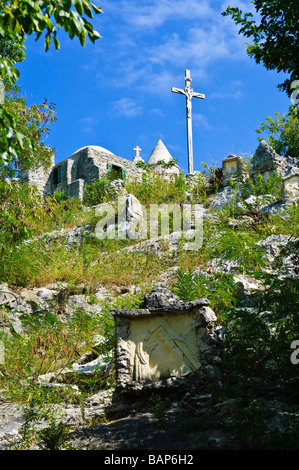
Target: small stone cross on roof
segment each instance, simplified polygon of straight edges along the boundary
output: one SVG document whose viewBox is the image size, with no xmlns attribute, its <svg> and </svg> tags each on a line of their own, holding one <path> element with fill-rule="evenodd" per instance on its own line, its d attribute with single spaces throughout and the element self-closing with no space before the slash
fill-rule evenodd
<svg viewBox="0 0 299 470">
<path fill-rule="evenodd" d="M 140 152 L 142 149 L 138 146 L 136 146 L 133 150 L 135 153 L 136 154 L 135 157 L 139 158 L 140 156 Z"/>
</svg>

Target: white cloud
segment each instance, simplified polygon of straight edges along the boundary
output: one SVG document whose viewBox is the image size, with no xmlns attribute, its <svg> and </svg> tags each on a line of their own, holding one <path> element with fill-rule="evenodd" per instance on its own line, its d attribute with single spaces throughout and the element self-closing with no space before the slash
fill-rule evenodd
<svg viewBox="0 0 299 470">
<path fill-rule="evenodd" d="M 232 60 L 245 58 L 245 50 L 244 41 L 239 38 L 235 31 L 227 30 L 220 20 L 215 22 L 201 27 L 194 27 L 190 29 L 185 37 L 180 36 L 177 32 L 173 33 L 162 43 L 155 47 L 152 47 L 148 54 L 151 63 L 163 65 L 168 64 L 176 65 L 192 63 L 204 69 L 212 62 L 225 59 Z"/>
<path fill-rule="evenodd" d="M 143 0 L 142 2 L 133 0 L 123 0 L 113 2 L 113 6 L 110 2 L 106 4 L 105 0 L 102 2 L 104 11 L 117 13 L 122 20 L 129 25 L 131 29 L 140 31 L 146 34 L 148 32 L 164 25 L 169 21 L 174 20 L 186 21 L 193 20 L 197 20 L 213 16 L 213 10 L 210 5 L 212 3 L 207 0 Z"/>
<path fill-rule="evenodd" d="M 112 37 L 105 40 L 113 45 L 113 50 L 101 50 L 101 54 L 105 54 L 105 59 L 109 59 L 111 70 L 109 81 L 113 87 L 132 89 L 127 93 L 147 93 L 168 96 L 172 86 L 180 87 L 184 85 L 182 74 L 186 68 L 190 69 L 195 81 L 207 80 L 212 66 L 223 61 L 237 61 L 250 60 L 246 52 L 245 39 L 238 32 L 231 18 L 224 17 L 220 14 L 225 9 L 222 4 L 223 0 L 208 1 L 204 0 L 145 0 L 141 3 L 134 0 L 116 0 L 112 2 L 104 0 L 103 9 L 111 16 L 112 24 L 110 33 Z M 120 103 L 123 114 L 128 115 L 140 114 L 142 110 L 138 106 L 135 112 L 128 101 Z M 114 14 L 117 19 L 117 23 L 113 24 Z M 198 89 L 199 93 L 205 91 Z"/>
<path fill-rule="evenodd" d="M 135 117 L 143 114 L 143 110 L 142 106 L 138 105 L 133 99 L 129 98 L 122 98 L 112 103 L 112 115 L 120 115 L 128 117 Z"/>
</svg>

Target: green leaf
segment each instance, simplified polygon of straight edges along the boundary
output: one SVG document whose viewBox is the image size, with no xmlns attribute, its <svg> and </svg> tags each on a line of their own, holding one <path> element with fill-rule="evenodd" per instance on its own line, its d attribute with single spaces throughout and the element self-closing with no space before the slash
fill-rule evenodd
<svg viewBox="0 0 299 470">
<path fill-rule="evenodd" d="M 50 46 L 51 40 L 51 35 L 49 34 L 48 33 L 45 37 L 45 51 L 49 51 L 48 50 Z"/>
<path fill-rule="evenodd" d="M 73 4 L 76 10 L 79 14 L 81 16 L 83 15 L 84 11 L 82 0 L 73 0 Z"/>
<path fill-rule="evenodd" d="M 46 27 L 48 31 L 52 31 L 54 27 L 53 23 L 52 22 L 49 18 L 45 17 L 44 20 L 45 18 Z"/>
<path fill-rule="evenodd" d="M 77 30 L 78 35 L 81 34 L 84 28 L 84 24 L 82 19 L 78 14 L 74 12 L 73 15 L 73 22 Z"/>
<path fill-rule="evenodd" d="M 73 39 L 76 34 L 76 28 L 74 24 L 73 23 L 69 23 L 67 26 L 67 31 L 70 38 L 71 39 Z"/>
<path fill-rule="evenodd" d="M 24 142 L 24 135 L 18 132 L 17 131 L 15 135 L 16 139 L 21 147 L 22 148 L 23 148 Z"/>
<path fill-rule="evenodd" d="M 83 3 L 84 12 L 89 18 L 93 18 L 93 14 L 88 1 L 84 0 L 86 1 L 81 2 Z"/>
<path fill-rule="evenodd" d="M 60 43 L 58 39 L 57 39 L 54 35 L 53 40 L 56 50 L 59 50 L 60 48 Z"/>
<path fill-rule="evenodd" d="M 91 6 L 97 15 L 98 14 L 103 13 L 102 9 L 101 8 L 96 6 L 97 5 L 91 4 Z"/>
<path fill-rule="evenodd" d="M 101 36 L 97 31 L 93 30 L 92 32 L 88 33 L 88 35 L 91 41 L 94 43 L 96 39 L 102 38 L 101 37 Z"/>
<path fill-rule="evenodd" d="M 71 6 L 71 2 L 72 4 L 71 0 L 62 0 L 62 5 L 68 10 L 70 10 Z"/>
<path fill-rule="evenodd" d="M 79 35 L 79 39 L 82 46 L 83 47 L 85 46 L 86 40 L 86 32 L 84 28 Z"/>
</svg>

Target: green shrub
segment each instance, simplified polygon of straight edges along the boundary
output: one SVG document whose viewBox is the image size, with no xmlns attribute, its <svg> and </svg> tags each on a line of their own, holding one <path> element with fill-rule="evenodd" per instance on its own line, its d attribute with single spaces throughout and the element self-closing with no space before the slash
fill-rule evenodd
<svg viewBox="0 0 299 470">
<path fill-rule="evenodd" d="M 169 182 L 161 175 L 152 171 L 147 171 L 142 173 L 142 182 L 138 184 L 133 180 L 129 180 L 126 185 L 127 192 L 133 194 L 147 209 L 150 204 L 177 203 L 183 203 L 186 198 L 186 188 L 187 190 L 186 180 L 183 173 L 174 176 Z"/>
<path fill-rule="evenodd" d="M 297 106 L 291 105 L 288 112 L 281 117 L 278 111 L 274 120 L 272 117 L 267 117 L 265 123 L 262 123 L 260 128 L 256 129 L 256 132 L 260 134 L 264 131 L 267 131 L 269 144 L 279 155 L 288 155 L 294 158 L 299 158 L 299 109 Z"/>
<path fill-rule="evenodd" d="M 240 268 L 243 274 L 250 271 L 258 271 L 267 266 L 267 261 L 264 249 L 257 244 L 259 239 L 258 234 L 253 232 L 249 233 L 246 231 L 235 231 L 230 229 L 222 230 L 217 246 L 215 248 L 216 252 L 225 260 L 232 261 L 237 261 Z"/>
<path fill-rule="evenodd" d="M 109 189 L 108 191 L 109 179 L 107 178 L 101 178 L 100 180 L 96 180 L 92 183 L 88 185 L 85 186 L 85 191 L 83 200 L 85 205 L 90 206 L 97 205 L 107 201 L 109 196 Z"/>
<path fill-rule="evenodd" d="M 282 175 L 276 173 L 272 176 L 268 177 L 266 181 L 264 181 L 262 175 L 257 175 L 254 181 L 249 178 L 242 184 L 241 189 L 242 197 L 245 199 L 252 195 L 256 196 L 271 195 L 275 197 L 275 199 L 280 199 L 282 195 L 283 184 L 282 181 Z"/>
<path fill-rule="evenodd" d="M 298 367 L 291 362 L 291 343 L 299 338 L 299 279 L 295 277 L 277 275 L 265 273 L 259 273 L 255 275 L 262 283 L 260 288 L 256 293 L 254 308 L 250 309 L 236 308 L 226 312 L 223 318 L 223 327 L 225 342 L 225 364 L 228 371 L 232 371 L 240 377 L 259 377 L 269 380 L 278 380 L 282 381 L 299 380 Z"/>
<path fill-rule="evenodd" d="M 64 423 L 53 420 L 49 425 L 49 426 L 45 428 L 38 432 L 39 441 L 38 446 L 43 450 L 59 450 L 64 449 L 67 445 L 70 438 L 68 427 Z"/>
<path fill-rule="evenodd" d="M 235 301 L 235 285 L 231 275 L 219 273 L 214 273 L 214 276 L 206 277 L 192 272 L 191 268 L 186 271 L 179 269 L 176 273 L 176 282 L 172 287 L 173 293 L 186 302 L 202 298 L 206 298 L 210 301 L 211 307 L 217 315 L 222 315 L 227 309 L 231 308 Z"/>
</svg>

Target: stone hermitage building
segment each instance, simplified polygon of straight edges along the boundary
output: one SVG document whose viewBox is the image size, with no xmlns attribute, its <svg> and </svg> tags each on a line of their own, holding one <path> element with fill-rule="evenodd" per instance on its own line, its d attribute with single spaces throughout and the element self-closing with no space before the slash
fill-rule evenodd
<svg viewBox="0 0 299 470">
<path fill-rule="evenodd" d="M 53 154 L 51 164 L 48 170 L 41 166 L 30 170 L 20 170 L 19 176 L 20 181 L 36 185 L 40 193 L 46 195 L 53 195 L 55 191 L 60 191 L 64 190 L 67 196 L 77 198 L 82 200 L 85 186 L 108 175 L 110 171 L 117 177 L 125 181 L 128 177 L 132 177 L 141 180 L 143 170 L 137 166 L 137 162 L 143 160 L 139 153 L 141 150 L 138 146 L 134 148 L 136 155 L 132 161 L 114 155 L 111 151 L 99 146 L 90 145 L 82 148 L 75 152 L 69 157 L 56 164 L 55 163 Z M 147 163 L 156 169 L 161 171 L 161 166 L 157 162 L 162 161 L 169 163 L 173 158 L 161 140 L 159 140 L 148 160 Z M 180 174 L 180 168 L 175 165 L 165 171 L 169 174 Z"/>
<path fill-rule="evenodd" d="M 53 195 L 57 191 L 64 191 L 67 196 L 83 200 L 85 186 L 97 181 L 111 173 L 111 180 L 121 180 L 126 181 L 128 177 L 133 178 L 138 182 L 142 180 L 143 168 L 138 165 L 139 161 L 145 163 L 140 154 L 141 148 L 137 146 L 133 149 L 135 153 L 134 159 L 130 160 L 117 156 L 110 151 L 100 146 L 90 145 L 77 150 L 69 157 L 55 164 L 53 154 L 50 166 L 47 170 L 42 165 L 28 170 L 19 170 L 18 180 L 36 186 L 40 194 L 47 196 Z M 249 177 L 256 181 L 258 177 L 262 177 L 263 183 L 276 174 L 282 176 L 284 202 L 291 203 L 299 200 L 299 159 L 288 156 L 279 156 L 264 139 L 258 146 L 250 162 L 250 168 L 246 168 L 246 163 L 243 157 L 232 154 L 222 161 L 223 181 L 224 188 L 229 187 L 230 181 L 243 182 Z M 146 164 L 167 178 L 180 174 L 180 169 L 174 160 L 174 165 L 161 165 L 161 161 L 167 164 L 172 162 L 173 158 L 160 138 L 146 163 Z M 194 171 L 186 175 L 187 180 L 192 183 L 193 178 L 200 172 Z"/>
</svg>

